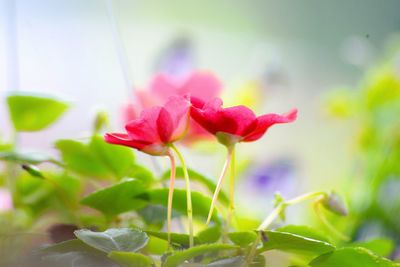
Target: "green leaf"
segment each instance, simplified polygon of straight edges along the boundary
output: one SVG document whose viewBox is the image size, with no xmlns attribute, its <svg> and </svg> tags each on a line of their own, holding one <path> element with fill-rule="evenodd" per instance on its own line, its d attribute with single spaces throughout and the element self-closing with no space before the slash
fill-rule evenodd
<svg viewBox="0 0 400 267">
<path fill-rule="evenodd" d="M 167 217 L 167 208 L 161 205 L 154 205 L 151 204 L 147 205 L 143 208 L 137 211 L 138 213 L 148 225 L 158 225 L 162 227 Z M 173 218 L 175 214 L 172 214 Z"/>
<path fill-rule="evenodd" d="M 167 241 L 158 238 L 153 236 L 149 236 L 149 241 L 145 248 L 144 247 L 144 251 L 146 254 L 159 255 L 163 255 L 169 249 L 169 245 Z"/>
<path fill-rule="evenodd" d="M 232 245 L 226 244 L 207 244 L 209 245 L 204 245 L 196 246 L 186 250 L 176 252 L 171 255 L 167 257 L 163 265 L 163 267 L 175 267 L 184 262 L 198 256 L 210 253 L 219 252 L 217 251 L 226 250 L 237 249 L 237 247 Z"/>
<path fill-rule="evenodd" d="M 41 249 L 40 250 L 41 253 L 65 253 L 74 251 L 78 251 L 96 254 L 103 254 L 103 253 L 95 248 L 88 245 L 78 239 L 73 239 L 65 241 L 48 246 L 47 246 Z"/>
<path fill-rule="evenodd" d="M 93 136 L 89 144 L 89 148 L 92 152 L 115 177 L 122 178 L 126 176 L 133 166 L 134 158 L 133 150 L 131 148 L 109 144 L 104 141 L 103 137 L 99 136 Z"/>
<path fill-rule="evenodd" d="M 60 140 L 56 142 L 55 147 L 61 152 L 62 160 L 66 163 L 67 167 L 76 172 L 84 175 L 103 178 L 108 178 L 112 177 L 120 179 L 128 175 L 131 171 L 134 165 L 134 155 L 132 149 L 125 147 L 108 144 L 99 136 L 93 136 L 88 144 L 71 140 Z"/>
<path fill-rule="evenodd" d="M 142 254 L 135 253 L 129 252 L 122 252 L 114 251 L 110 253 L 109 252 L 108 257 L 111 259 L 121 265 L 121 267 L 150 267 L 152 266 L 152 262 L 150 258 Z"/>
<path fill-rule="evenodd" d="M 259 251 L 273 250 L 274 249 L 306 256 L 314 256 L 323 254 L 334 250 L 335 248 L 332 244 L 322 241 L 290 233 L 284 232 L 275 231 L 271 230 L 262 232 L 263 246 Z"/>
<path fill-rule="evenodd" d="M 196 181 L 203 185 L 209 190 L 211 194 L 215 194 L 214 193 L 216 186 L 216 184 L 210 179 L 199 173 L 191 169 L 188 169 L 188 173 L 190 178 L 192 181 Z M 227 205 L 229 204 L 229 200 L 226 194 L 221 190 L 219 194 L 218 198 L 223 204 Z M 184 178 L 184 175 L 183 170 L 181 167 L 177 167 L 176 170 L 176 178 Z M 170 176 L 170 170 L 161 175 L 163 180 L 168 180 Z"/>
<path fill-rule="evenodd" d="M 245 261 L 245 257 L 243 256 L 238 256 L 234 257 L 228 258 L 218 260 L 213 262 L 206 265 L 204 266 L 207 267 L 241 267 L 244 265 Z"/>
<path fill-rule="evenodd" d="M 146 245 L 148 241 L 148 237 L 146 233 L 139 230 L 127 228 L 112 228 L 102 232 L 95 232 L 86 229 L 78 230 L 74 232 L 78 239 L 79 239 L 88 245 L 105 252 L 108 253 L 115 251 L 135 252 L 142 248 Z"/>
<path fill-rule="evenodd" d="M 208 227 L 201 231 L 197 233 L 197 236 L 201 244 L 212 243 L 216 243 L 219 239 L 222 233 L 221 231 L 221 227 L 219 225 L 215 225 L 215 226 Z"/>
<path fill-rule="evenodd" d="M 253 231 L 247 231 L 243 232 L 232 232 L 228 234 L 229 238 L 233 243 L 242 247 L 245 247 L 249 245 L 256 240 L 257 236 L 257 234 Z"/>
<path fill-rule="evenodd" d="M 189 235 L 185 234 L 177 233 L 171 233 L 171 242 L 182 247 L 189 247 Z M 146 231 L 146 232 L 148 235 L 156 237 L 163 240 L 168 240 L 168 233 L 164 232 L 150 231 Z M 198 237 L 194 237 L 194 243 L 196 244 L 200 244 Z"/>
<path fill-rule="evenodd" d="M 38 163 L 48 162 L 53 160 L 50 156 L 44 153 L 40 152 L 31 152 L 11 151 L 3 151 L 5 152 L 0 152 L 0 159 L 6 161 L 10 161 L 19 163 L 40 164 Z"/>
<path fill-rule="evenodd" d="M 193 216 L 204 219 L 206 219 L 208 215 L 209 208 L 211 204 L 211 199 L 205 196 L 198 192 L 191 192 L 193 211 Z M 167 207 L 168 192 L 168 188 L 162 188 L 160 189 L 156 189 L 150 190 L 143 194 L 137 197 L 147 201 L 153 204 L 159 204 Z M 186 191 L 181 189 L 175 189 L 173 199 L 173 209 L 177 211 L 182 214 L 186 214 L 187 204 L 186 195 Z M 220 223 L 218 216 L 216 212 L 214 212 L 212 218 L 214 222 Z"/>
<path fill-rule="evenodd" d="M 97 157 L 89 148 L 86 144 L 77 141 L 71 140 L 58 140 L 55 145 L 57 149 L 61 152 L 62 159 L 66 163 L 67 167 L 76 172 L 84 175 L 96 177 L 100 177 L 104 178 L 110 176 L 110 173 L 108 169 Z"/>
<path fill-rule="evenodd" d="M 68 109 L 68 105 L 64 102 L 50 97 L 35 95 L 25 93 L 11 94 L 7 98 L 7 102 L 11 119 L 15 129 L 18 131 L 39 131 L 49 126 L 57 120 Z"/>
<path fill-rule="evenodd" d="M 393 240 L 384 238 L 378 238 L 370 240 L 366 241 L 360 242 L 355 242 L 351 244 L 347 245 L 353 247 L 362 247 L 367 249 L 380 256 L 387 257 L 389 257 L 393 251 L 395 247 L 395 244 Z"/>
<path fill-rule="evenodd" d="M 146 168 L 140 165 L 136 164 L 134 164 L 131 169 L 127 175 L 129 177 L 135 178 L 142 181 L 143 183 L 147 185 L 152 183 L 155 179 L 152 172 Z"/>
<path fill-rule="evenodd" d="M 129 178 L 116 184 L 106 188 L 101 189 L 92 193 L 81 200 L 81 204 L 88 206 L 100 211 L 108 216 L 113 216 L 125 212 L 132 210 L 136 210 L 142 208 L 146 205 L 146 202 L 134 197 L 145 192 L 146 189 L 142 182 L 131 178 Z"/>
<path fill-rule="evenodd" d="M 370 251 L 364 248 L 359 247 L 351 248 L 347 248 L 341 248 L 329 253 L 320 256 L 310 262 L 310 266 L 315 267 L 336 267 L 340 266 L 353 267 L 385 267 L 400 266 L 382 257 L 377 256 Z"/>
<path fill-rule="evenodd" d="M 109 260 L 103 252 L 87 245 L 80 240 L 76 239 L 65 241 L 51 246 L 46 247 L 40 250 L 39 252 L 43 261 L 41 266 L 73 267 L 78 266 L 87 267 L 91 266 L 102 267 L 107 267 L 112 266 L 113 263 Z"/>
<path fill-rule="evenodd" d="M 312 228 L 308 226 L 292 225 L 287 225 L 276 229 L 276 231 L 290 233 L 305 237 L 330 243 L 330 240 L 317 230 Z"/>
</svg>

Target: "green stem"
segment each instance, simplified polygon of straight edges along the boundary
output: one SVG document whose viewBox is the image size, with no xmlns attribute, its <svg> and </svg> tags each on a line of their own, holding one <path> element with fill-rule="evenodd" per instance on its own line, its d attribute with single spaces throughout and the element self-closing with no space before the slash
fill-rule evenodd
<svg viewBox="0 0 400 267">
<path fill-rule="evenodd" d="M 314 203 L 314 210 L 317 216 L 327 229 L 333 234 L 340 239 L 344 240 L 345 241 L 349 241 L 350 238 L 337 230 L 327 219 L 323 213 L 320 208 L 322 204 L 322 198 Z"/>
<path fill-rule="evenodd" d="M 313 192 L 302 195 L 289 200 L 285 201 L 281 203 L 269 214 L 258 228 L 261 231 L 266 229 L 279 215 L 286 207 L 292 205 L 297 204 L 306 200 L 314 198 L 318 196 L 324 195 L 327 193 L 318 191 L 319 192 Z"/>
<path fill-rule="evenodd" d="M 182 156 L 178 149 L 172 144 L 171 143 L 171 147 L 175 152 L 178 157 L 182 167 L 186 184 L 187 204 L 187 212 L 189 228 L 189 247 L 193 247 L 194 243 L 193 224 L 193 216 L 192 203 L 191 196 L 190 181 L 188 171 L 186 165 Z"/>
<path fill-rule="evenodd" d="M 235 147 L 231 146 L 233 147 L 228 147 L 228 152 L 226 160 L 223 167 L 222 171 L 218 180 L 214 194 L 212 200 L 206 224 L 209 224 L 211 220 L 212 216 L 218 197 L 220 191 L 229 166 L 230 166 L 232 158 L 233 152 L 233 148 Z M 232 198 L 230 201 L 231 204 L 232 200 Z M 233 197 L 232 195 L 229 197 Z"/>
<path fill-rule="evenodd" d="M 323 196 L 326 195 L 326 192 L 318 191 L 314 192 L 307 193 L 286 201 L 283 202 L 288 206 L 291 205 L 297 204 L 306 200 L 312 199 L 319 196 Z"/>
<path fill-rule="evenodd" d="M 293 205 L 316 197 L 325 195 L 326 193 L 325 192 L 317 191 L 318 192 L 313 192 L 302 195 L 286 201 L 280 203 L 265 219 L 260 225 L 257 230 L 258 234 L 256 240 L 254 241 L 252 246 L 247 257 L 246 262 L 249 266 L 251 264 L 255 255 L 257 248 L 257 247 L 261 240 L 261 232 L 266 230 L 274 220 L 278 217 L 280 213 L 284 211 L 287 206 Z"/>
<path fill-rule="evenodd" d="M 168 199 L 167 218 L 167 225 L 168 241 L 168 245 L 171 246 L 171 230 L 172 210 L 173 196 L 176 171 L 176 164 L 175 159 L 172 153 L 169 153 L 168 156 L 170 160 L 171 166 L 170 183 L 169 188 Z"/>
<path fill-rule="evenodd" d="M 229 204 L 229 208 L 227 218 L 227 232 L 229 232 L 229 229 L 232 223 L 232 218 L 233 220 L 235 206 L 234 202 L 235 190 L 235 148 L 233 145 L 231 153 L 230 173 L 230 181 L 229 183 L 230 187 Z"/>
</svg>

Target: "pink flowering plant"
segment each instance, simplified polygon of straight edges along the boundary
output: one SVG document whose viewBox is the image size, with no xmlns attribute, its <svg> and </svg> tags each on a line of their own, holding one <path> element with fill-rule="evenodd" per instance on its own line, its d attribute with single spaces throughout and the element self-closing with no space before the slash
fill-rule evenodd
<svg viewBox="0 0 400 267">
<path fill-rule="evenodd" d="M 235 175 L 236 147 L 262 139 L 273 125 L 284 124 L 288 131 L 297 118 L 297 108 L 286 113 L 257 115 L 246 106 L 224 107 L 220 95 L 221 84 L 213 74 L 206 72 L 196 72 L 178 80 L 164 75 L 156 76 L 148 89 L 137 93 L 137 105 L 125 107 L 125 130 L 119 133 L 109 129 L 107 116 L 100 112 L 95 119 L 92 135 L 84 140 L 61 139 L 55 142 L 56 156 L 39 152 L 26 152 L 19 147 L 17 140 L 1 143 L 0 158 L 5 165 L 0 194 L 0 222 L 3 226 L 0 234 L 9 238 L 1 243 L 2 253 L 1 266 L 88 266 L 121 267 L 234 266 L 328 266 L 397 266 L 394 262 L 377 253 L 366 244 L 357 243 L 332 221 L 345 223 L 348 211 L 342 199 L 334 192 L 311 192 L 289 199 L 275 193 L 275 204 L 262 203 L 270 212 L 261 220 L 244 216 L 235 206 L 236 179 Z M 46 96 L 22 93 L 8 95 L 7 102 L 15 137 L 21 132 L 36 134 L 57 121 L 69 107 L 68 103 Z M 201 139 L 205 136 L 226 148 L 226 160 L 217 179 L 206 177 L 201 170 L 193 170 L 185 163 L 186 153 L 180 152 L 180 147 Z M 319 222 L 320 228 L 292 224 L 284 218 L 287 208 L 306 201 L 313 203 L 314 216 Z M 157 167 L 165 160 L 170 164 L 161 173 L 151 171 L 151 166 L 143 166 L 136 158 L 136 153 L 146 153 Z M 273 254 L 272 250 L 285 252 L 281 258 Z M 184 187 L 177 186 L 176 180 L 184 178 Z M 285 263 L 269 264 L 283 258 Z M 226 187 L 224 182 L 227 175 L 230 179 Z M 31 233 L 23 237 L 17 233 Z M 18 240 L 24 242 L 12 242 L 6 240 Z"/>
</svg>

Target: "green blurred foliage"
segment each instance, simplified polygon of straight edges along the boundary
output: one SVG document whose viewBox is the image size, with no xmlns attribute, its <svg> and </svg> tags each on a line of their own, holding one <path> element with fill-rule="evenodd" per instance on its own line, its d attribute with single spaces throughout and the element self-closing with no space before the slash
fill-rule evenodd
<svg viewBox="0 0 400 267">
<path fill-rule="evenodd" d="M 38 131 L 46 128 L 56 121 L 68 108 L 68 104 L 60 100 L 51 97 L 39 95 L 34 95 L 26 93 L 18 93 L 7 96 L 7 102 L 9 109 L 10 117 L 16 131 Z"/>
<path fill-rule="evenodd" d="M 382 236 L 386 236 L 389 241 L 398 245 L 400 241 L 400 227 L 399 223 L 400 205 L 400 199 L 397 194 L 400 190 L 400 75 L 400 45 L 397 41 L 390 43 L 387 55 L 383 57 L 382 61 L 369 70 L 357 88 L 338 89 L 328 96 L 327 107 L 330 114 L 334 117 L 346 120 L 350 130 L 353 131 L 356 154 L 354 167 L 357 171 L 352 173 L 347 185 L 351 208 L 355 223 L 351 229 L 353 238 L 363 243 L 356 243 L 363 247 L 364 242 L 374 242 L 368 240 Z M 377 250 L 366 245 L 370 249 L 386 256 L 390 255 L 395 247 L 381 244 L 387 249 Z"/>
<path fill-rule="evenodd" d="M 60 234 L 68 237 L 62 242 L 48 246 L 38 252 L 38 248 L 43 242 L 34 242 L 35 260 L 28 257 L 30 266 L 72 266 L 148 266 L 244 266 L 265 266 L 264 253 L 271 250 L 285 252 L 289 261 L 297 266 L 397 266 L 383 257 L 390 257 L 400 237 L 400 228 L 396 214 L 400 214 L 400 201 L 389 199 L 391 188 L 400 176 L 400 119 L 400 84 L 398 73 L 391 63 L 386 63 L 370 72 L 358 90 L 350 92 L 342 90 L 332 94 L 328 107 L 331 113 L 343 119 L 349 119 L 357 128 L 356 141 L 362 168 L 362 179 L 358 180 L 357 188 L 362 194 L 362 206 L 357 206 L 353 200 L 351 210 L 356 223 L 347 225 L 346 232 L 353 232 L 353 242 L 338 241 L 330 235 L 324 235 L 309 226 L 289 225 L 273 230 L 258 229 L 260 222 L 253 218 L 235 217 L 230 230 L 225 219 L 229 203 L 227 194 L 220 192 L 218 211 L 213 213 L 211 225 L 205 225 L 211 202 L 211 195 L 216 187 L 215 183 L 200 172 L 189 169 L 191 180 L 203 188 L 206 193 L 192 191 L 193 213 L 196 228 L 194 246 L 190 247 L 189 237 L 184 229 L 172 234 L 170 247 L 165 227 L 168 192 L 166 185 L 170 174 L 168 170 L 158 177 L 151 170 L 137 162 L 133 150 L 126 147 L 107 144 L 99 134 L 108 122 L 104 113 L 97 115 L 92 134 L 84 142 L 66 139 L 56 141 L 55 146 L 60 155 L 53 156 L 42 152 L 26 153 L 14 143 L 0 142 L 0 160 L 6 165 L 0 176 L 0 184 L 6 186 L 12 194 L 12 211 L 0 212 L 0 252 L 8 257 L 0 258 L 0 265 L 7 261 L 7 266 L 12 266 L 9 260 L 14 251 L 27 252 L 23 241 L 8 246 L 10 238 L 3 238 L 6 231 L 11 236 L 19 232 L 37 231 L 51 237 L 50 227 L 61 224 L 72 226 L 64 229 L 80 229 Z M 55 99 L 25 94 L 9 96 L 8 103 L 12 121 L 16 131 L 39 131 L 56 122 L 68 107 L 65 103 Z M 173 219 L 174 229 L 182 228 L 186 219 L 187 197 L 185 189 L 175 188 L 173 198 Z M 364 221 L 379 220 L 390 235 L 368 240 L 356 240 Z M 321 200 L 321 193 L 317 192 L 315 201 L 324 208 L 338 215 L 347 215 L 346 207 L 337 194 L 322 193 L 326 197 Z M 277 207 L 290 202 L 276 194 Z M 276 212 L 276 218 L 285 219 L 283 209 Z M 177 180 L 183 177 L 183 168 L 177 168 Z"/>
</svg>

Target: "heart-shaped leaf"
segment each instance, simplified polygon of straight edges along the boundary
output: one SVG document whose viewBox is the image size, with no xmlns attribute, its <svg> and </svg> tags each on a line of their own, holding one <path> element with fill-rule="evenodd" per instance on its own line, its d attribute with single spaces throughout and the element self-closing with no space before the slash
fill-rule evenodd
<svg viewBox="0 0 400 267">
<path fill-rule="evenodd" d="M 115 177 L 122 178 L 126 176 L 130 172 L 133 167 L 134 157 L 133 150 L 127 147 L 113 145 L 109 144 L 104 141 L 103 137 L 99 136 L 93 136 L 89 144 L 89 148 L 92 153 L 96 155 L 98 159 L 102 162 Z"/>
<path fill-rule="evenodd" d="M 391 267 L 400 266 L 400 265 L 392 262 L 382 257 L 377 256 L 370 251 L 364 248 L 358 247 L 353 248 L 347 247 L 345 248 L 341 248 L 329 253 L 320 256 L 310 262 L 310 266 L 315 267 L 336 267 L 340 266 L 353 267 Z"/>
<path fill-rule="evenodd" d="M 197 238 L 198 238 L 200 243 L 202 244 L 213 243 L 217 242 L 221 236 L 222 232 L 221 231 L 221 226 L 217 225 L 213 225 L 215 226 L 209 226 L 203 230 L 197 233 Z"/>
<path fill-rule="evenodd" d="M 55 143 L 56 148 L 60 151 L 62 158 L 67 167 L 77 173 L 92 177 L 98 177 L 103 178 L 110 177 L 110 172 L 108 168 L 103 163 L 89 148 L 86 144 L 77 141 L 71 140 L 60 140 Z"/>
<path fill-rule="evenodd" d="M 242 232 L 232 232 L 228 234 L 229 238 L 233 243 L 242 247 L 245 247 L 249 245 L 256 240 L 257 236 L 257 234 L 253 231 L 246 231 Z"/>
<path fill-rule="evenodd" d="M 130 252 L 126 252 L 114 251 L 110 253 L 109 252 L 108 257 L 111 259 L 116 262 L 122 267 L 151 267 L 152 265 L 152 260 L 148 257 L 142 254 Z"/>
<path fill-rule="evenodd" d="M 113 216 L 127 211 L 141 209 L 146 205 L 146 202 L 134 197 L 145 192 L 146 189 L 142 182 L 135 179 L 129 178 L 109 187 L 101 189 L 92 193 L 81 200 L 81 204 L 89 206 L 100 211 L 108 216 Z"/>
<path fill-rule="evenodd" d="M 395 247 L 395 244 L 393 240 L 384 238 L 378 238 L 370 240 L 359 242 L 354 242 L 348 245 L 348 246 L 355 247 L 362 247 L 367 249 L 378 255 L 385 257 L 389 257 L 393 251 Z"/>
<path fill-rule="evenodd" d="M 68 109 L 68 105 L 64 102 L 51 97 L 36 95 L 25 93 L 11 94 L 7 98 L 7 102 L 12 123 L 17 131 L 39 131 L 49 126 L 57 120 Z"/>
<path fill-rule="evenodd" d="M 290 233 L 305 237 L 330 243 L 329 239 L 317 230 L 312 228 L 308 226 L 298 225 L 287 225 L 276 229 L 276 231 Z"/>
<path fill-rule="evenodd" d="M 108 253 L 115 251 L 135 252 L 142 248 L 146 245 L 148 241 L 148 237 L 145 232 L 138 230 L 127 228 L 112 228 L 102 232 L 96 232 L 86 229 L 78 230 L 74 232 L 78 239 L 79 239 L 88 245 L 105 252 Z"/>
<path fill-rule="evenodd" d="M 260 252 L 274 249 L 306 256 L 314 256 L 319 255 L 333 251 L 336 247 L 331 244 L 324 241 L 313 239 L 290 233 L 270 230 L 262 232 L 263 246 L 259 251 Z"/>
</svg>

